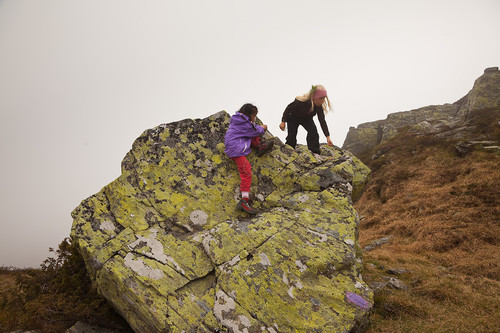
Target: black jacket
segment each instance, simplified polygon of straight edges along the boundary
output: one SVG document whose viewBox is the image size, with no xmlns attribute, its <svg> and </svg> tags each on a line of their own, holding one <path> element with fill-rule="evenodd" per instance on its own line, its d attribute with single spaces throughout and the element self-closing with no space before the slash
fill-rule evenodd
<svg viewBox="0 0 500 333">
<path fill-rule="evenodd" d="M 325 137 L 329 137 L 329 130 L 327 124 L 325 120 L 325 113 L 322 106 L 314 106 L 314 108 L 311 112 L 311 101 L 302 102 L 296 99 L 287 106 L 283 114 L 282 119 L 283 122 L 287 122 L 289 118 L 290 119 L 295 119 L 298 121 L 309 118 L 313 118 L 317 113 L 318 119 Z"/>
</svg>

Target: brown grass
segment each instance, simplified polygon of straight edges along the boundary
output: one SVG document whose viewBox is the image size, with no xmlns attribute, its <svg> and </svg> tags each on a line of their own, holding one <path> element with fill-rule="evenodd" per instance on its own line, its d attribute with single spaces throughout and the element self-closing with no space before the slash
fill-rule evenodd
<svg viewBox="0 0 500 333">
<path fill-rule="evenodd" d="M 389 268 L 404 268 L 410 272 L 397 277 L 410 287 L 407 291 L 385 288 L 376 295 L 376 308 L 368 332 L 500 332 L 500 156 L 479 151 L 460 159 L 443 145 L 430 144 L 421 146 L 417 152 L 413 148 L 413 154 L 400 154 L 401 150 L 410 151 L 408 146 L 392 147 L 392 152 L 383 157 L 387 160 L 373 174 L 371 181 L 362 197 L 354 204 L 362 218 L 360 230 L 360 243 L 363 248 L 373 240 L 390 235 L 394 236 L 390 242 L 364 254 L 365 269 L 364 278 L 369 281 L 383 281 L 391 275 L 385 271 Z"/>
<path fill-rule="evenodd" d="M 58 257 L 45 259 L 40 269 L 18 269 L 11 267 L 0 267 L 0 332 L 23 331 L 34 330 L 46 333 L 64 332 L 78 320 L 127 332 L 131 331 L 123 319 L 115 313 L 112 307 L 99 295 L 92 284 L 85 268 L 84 261 L 73 244 L 65 239 L 59 246 L 58 250 L 49 249 Z"/>
</svg>

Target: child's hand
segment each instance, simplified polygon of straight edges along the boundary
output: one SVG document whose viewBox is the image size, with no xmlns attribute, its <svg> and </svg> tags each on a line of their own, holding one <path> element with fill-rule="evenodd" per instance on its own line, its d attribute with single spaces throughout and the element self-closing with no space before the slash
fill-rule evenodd
<svg viewBox="0 0 500 333">
<path fill-rule="evenodd" d="M 286 122 L 281 122 L 279 126 L 282 131 L 284 131 L 286 127 Z"/>
<path fill-rule="evenodd" d="M 267 129 L 267 125 L 262 125 L 262 126 L 266 132 Z"/>
</svg>

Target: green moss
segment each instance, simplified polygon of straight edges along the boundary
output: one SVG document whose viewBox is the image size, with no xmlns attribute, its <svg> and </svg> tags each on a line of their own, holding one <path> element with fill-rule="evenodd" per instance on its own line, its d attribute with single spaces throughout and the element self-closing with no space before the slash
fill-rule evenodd
<svg viewBox="0 0 500 333">
<path fill-rule="evenodd" d="M 211 158 L 212 162 L 214 162 L 216 164 L 220 164 L 222 163 L 222 159 L 221 155 L 217 154 L 218 155 L 213 155 L 212 160 Z"/>
<path fill-rule="evenodd" d="M 170 137 L 170 130 L 169 128 L 165 128 L 164 130 L 160 132 L 160 136 L 159 136 L 161 141 L 164 141 Z"/>
<path fill-rule="evenodd" d="M 206 119 L 169 124 L 144 132 L 124 161 L 122 175 L 75 211 L 72 235 L 77 238 L 88 266 L 92 268 L 101 291 L 137 331 L 188 331 L 196 327 L 200 331 L 215 331 L 234 326 L 251 331 L 271 330 L 278 331 L 313 331 L 320 328 L 329 331 L 347 331 L 358 319 L 360 311 L 345 302 L 345 291 L 365 288 L 359 277 L 359 247 L 357 243 L 357 216 L 347 191 L 348 182 L 352 182 L 354 188 L 363 186 L 367 173 L 365 166 L 346 152 L 325 146 L 329 155 L 318 160 L 305 148 L 276 147 L 271 153 L 260 157 L 253 153 L 248 156 L 253 172 L 252 187 L 253 205 L 262 211 L 256 216 L 250 216 L 236 209 L 240 180 L 236 165 L 224 153 L 223 134 L 230 118 L 220 114 Z"/>
<path fill-rule="evenodd" d="M 250 223 L 246 223 L 242 221 L 227 222 L 219 223 L 213 231 L 206 241 L 210 249 L 209 253 L 214 263 L 218 265 L 230 261 L 239 254 L 242 260 L 245 253 L 252 252 L 265 241 L 276 234 L 280 231 L 293 225 L 295 219 L 291 216 L 285 216 L 272 211 L 267 213 L 263 213 Z"/>
<path fill-rule="evenodd" d="M 345 258 L 338 257 L 339 253 L 345 253 L 347 247 L 330 236 L 320 237 L 304 228 L 295 226 L 295 232 L 285 230 L 269 240 L 255 251 L 251 259 L 240 261 L 237 266 L 232 266 L 221 272 L 217 282 L 228 294 L 232 295 L 240 306 L 259 314 L 259 319 L 266 323 L 276 323 L 281 331 L 311 331 L 325 325 L 331 328 L 348 327 L 355 315 L 356 308 L 348 306 L 344 302 L 345 290 L 355 290 L 353 274 L 348 265 L 335 267 L 336 263 L 345 262 Z M 333 244 L 342 247 L 341 251 L 337 250 Z M 258 292 L 258 299 L 252 296 Z M 341 273 L 347 268 L 346 274 Z M 329 261 L 333 266 L 328 266 Z"/>
<path fill-rule="evenodd" d="M 321 179 L 320 175 L 314 174 L 306 174 L 308 175 L 304 175 L 298 179 L 298 183 L 303 190 L 306 191 L 319 191 L 321 188 L 319 183 Z"/>
<path fill-rule="evenodd" d="M 197 280 L 188 284 L 184 287 L 178 290 L 175 295 L 168 296 L 169 313 L 169 317 L 173 318 L 170 328 L 173 332 L 177 332 L 194 330 L 201 331 L 213 331 L 222 330 L 222 327 L 215 317 L 212 311 L 214 307 L 215 295 L 215 288 L 216 282 L 215 275 L 212 274 L 202 279 Z"/>
</svg>

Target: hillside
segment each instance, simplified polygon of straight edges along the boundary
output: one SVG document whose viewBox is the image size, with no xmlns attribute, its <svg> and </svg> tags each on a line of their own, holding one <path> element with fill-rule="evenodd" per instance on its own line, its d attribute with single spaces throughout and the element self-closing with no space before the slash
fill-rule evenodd
<svg viewBox="0 0 500 333">
<path fill-rule="evenodd" d="M 372 178 L 360 199 L 354 205 L 361 217 L 360 230 L 360 244 L 364 249 L 364 277 L 376 292 L 376 302 L 371 326 L 367 332 L 497 332 L 500 324 L 500 156 L 497 152 L 485 149 L 479 143 L 463 153 L 458 139 L 439 137 L 436 133 L 421 135 L 415 133 L 403 126 L 394 137 L 364 152 L 364 163 L 372 169 Z M 500 109 L 488 109 L 477 113 L 468 123 L 472 135 L 493 142 L 500 142 Z"/>
</svg>

